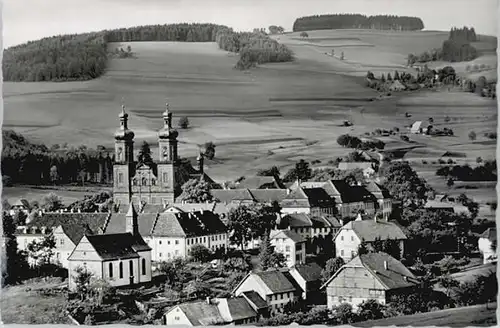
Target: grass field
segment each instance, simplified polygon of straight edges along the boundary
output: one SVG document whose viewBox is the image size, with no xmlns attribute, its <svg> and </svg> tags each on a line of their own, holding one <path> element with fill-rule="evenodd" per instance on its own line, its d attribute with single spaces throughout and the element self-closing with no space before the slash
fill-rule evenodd
<svg viewBox="0 0 500 328">
<path fill-rule="evenodd" d="M 42 288 L 48 288 L 60 286 L 62 282 L 54 280 L 50 281 L 28 282 L 21 285 L 4 288 L 2 288 L 0 302 L 2 324 L 36 324 L 40 325 L 63 324 L 71 324 L 71 322 L 64 312 L 66 301 L 64 295 L 48 296 L 41 296 L 35 290 Z M 31 289 L 28 292 L 27 288 Z"/>
<path fill-rule="evenodd" d="M 456 327 L 479 326 L 495 326 L 497 322 L 496 317 L 496 303 L 491 303 L 487 305 L 481 305 L 457 308 L 438 311 L 407 316 L 403 316 L 386 319 L 362 322 L 353 324 L 356 327 L 392 326 L 441 326 Z"/>
<path fill-rule="evenodd" d="M 216 160 L 207 162 L 207 173 L 217 180 L 222 181 L 253 174 L 259 169 L 275 165 L 282 166 L 284 171 L 300 158 L 323 161 L 320 165 L 351 151 L 336 144 L 339 134 L 349 133 L 357 136 L 380 128 L 405 130 L 404 125 L 433 116 L 436 125 L 442 124 L 445 116 L 453 117 L 447 125 L 455 131 L 455 137 L 432 138 L 423 136 L 409 136 L 423 147 L 416 153 L 408 153 L 409 159 L 421 162 L 422 158 L 437 158 L 450 149 L 467 153 L 468 159 L 474 161 L 478 155 L 485 159 L 494 156 L 496 146 L 482 137 L 484 132 L 496 131 L 496 103 L 471 94 L 455 92 L 430 92 L 402 93 L 384 100 L 368 101 L 378 96 L 377 92 L 365 87 L 363 77 L 370 66 L 383 70 L 404 65 L 408 53 L 438 47 L 447 36 L 447 32 L 387 32 L 343 30 L 339 31 L 311 31 L 308 46 L 295 33 L 279 36 L 281 42 L 290 45 L 297 58 L 292 63 L 267 64 L 245 72 L 233 69 L 237 56 L 220 50 L 212 43 L 143 42 L 130 43 L 136 58 L 112 59 L 106 74 L 98 79 L 86 82 L 52 83 L 4 83 L 4 128 L 13 128 L 35 141 L 51 144 L 66 142 L 71 145 L 85 144 L 91 148 L 99 144 L 110 146 L 113 142 L 112 134 L 118 126 L 118 115 L 123 97 L 130 115 L 130 126 L 136 134 L 136 146 L 144 140 L 155 146 L 156 132 L 162 125 L 161 115 L 168 99 L 175 123 L 180 116 L 187 115 L 192 126 L 180 132 L 179 152 L 182 157 L 195 158 L 199 144 L 209 141 L 216 142 Z M 331 45 L 345 47 L 346 61 L 342 62 L 324 54 Z M 387 146 L 393 147 L 409 146 L 396 135 Z M 479 139 L 472 143 L 466 138 L 471 128 L 476 131 Z M 340 126 L 344 119 L 352 120 L 355 126 L 347 128 Z M 15 188 L 10 192 L 16 196 L 23 193 Z M 410 120 L 404 116 L 406 112 L 413 114 Z"/>
</svg>

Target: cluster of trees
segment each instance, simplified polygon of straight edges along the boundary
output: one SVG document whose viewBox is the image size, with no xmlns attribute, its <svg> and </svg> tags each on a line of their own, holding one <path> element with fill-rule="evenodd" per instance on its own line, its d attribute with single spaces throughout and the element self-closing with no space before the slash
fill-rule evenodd
<svg viewBox="0 0 500 328">
<path fill-rule="evenodd" d="M 95 149 L 87 149 L 84 145 L 78 148 L 62 149 L 58 147 L 48 148 L 44 145 L 32 143 L 23 137 L 22 135 L 10 130 L 2 130 L 3 140 L 3 146 L 1 163 L 3 180 L 7 185 L 14 183 L 19 183 L 36 185 L 63 184 L 89 181 L 97 183 L 108 183 L 112 182 L 112 172 L 113 155 L 103 147 L 99 146 Z"/>
<path fill-rule="evenodd" d="M 8 81 L 64 81 L 87 80 L 93 79 L 104 73 L 106 67 L 107 53 L 107 43 L 102 33 L 91 33 L 87 34 L 78 34 L 50 37 L 9 48 L 4 50 L 3 59 L 3 80 Z"/>
<path fill-rule="evenodd" d="M 283 34 L 285 30 L 284 29 L 282 26 L 271 25 L 268 29 L 269 29 L 269 34 L 274 35 L 279 34 Z"/>
<path fill-rule="evenodd" d="M 456 180 L 461 181 L 497 181 L 497 168 L 496 161 L 494 160 L 492 161 L 485 161 L 483 164 L 473 168 L 466 164 L 466 165 L 445 166 L 441 167 L 436 171 L 436 175 L 448 178 L 450 177 Z"/>
<path fill-rule="evenodd" d="M 358 14 L 330 14 L 328 15 L 320 15 L 301 17 L 295 20 L 293 27 L 293 32 L 302 31 L 334 29 L 364 29 L 387 30 L 400 30 L 411 31 L 422 30 L 424 27 L 423 21 L 417 17 L 386 15 L 369 16 Z"/>
<path fill-rule="evenodd" d="M 216 41 L 219 47 L 220 48 L 230 52 L 238 53 L 241 56 L 236 65 L 236 68 L 244 70 L 259 64 L 274 62 L 288 62 L 293 60 L 293 54 L 291 50 L 284 45 L 277 42 L 261 31 L 251 32 L 235 32 L 231 29 L 224 29 L 217 32 Z"/>
<path fill-rule="evenodd" d="M 384 149 L 385 145 L 384 141 L 379 140 L 367 141 L 363 141 L 359 138 L 355 136 L 352 136 L 348 134 L 340 135 L 337 139 L 337 143 L 342 146 L 352 148 L 364 150 L 377 149 Z"/>
<path fill-rule="evenodd" d="M 462 88 L 469 92 L 478 94 L 482 97 L 486 97 L 496 99 L 496 82 L 492 82 L 487 80 L 484 76 L 481 76 L 475 81 L 469 79 L 463 80 Z"/>
<path fill-rule="evenodd" d="M 107 48 L 109 42 L 154 41 L 214 42 L 219 29 L 229 29 L 224 26 L 212 24 L 172 24 L 168 25 L 151 25 L 82 34 L 63 35 L 45 38 L 12 47 L 5 50 L 3 56 L 3 80 L 8 81 L 65 81 L 88 80 L 96 78 L 103 74 L 107 66 L 108 53 Z M 121 57 L 131 57 L 133 52 L 118 50 L 117 53 L 110 53 Z"/>
<path fill-rule="evenodd" d="M 448 40 L 444 41 L 440 49 L 433 49 L 430 51 L 425 51 L 419 55 L 409 54 L 407 60 L 407 64 L 411 66 L 416 63 L 423 63 L 442 60 L 452 62 L 470 61 L 478 57 L 478 51 L 469 43 L 477 41 L 477 37 L 474 28 L 469 28 L 465 27 L 461 29 L 455 28 L 451 29 Z"/>
<path fill-rule="evenodd" d="M 358 251 L 357 254 L 360 255 L 371 253 L 383 252 L 388 254 L 397 259 L 400 259 L 401 255 L 401 251 L 399 243 L 397 240 L 388 239 L 382 240 L 378 236 L 369 246 L 363 239 L 358 247 Z"/>
<path fill-rule="evenodd" d="M 134 56 L 134 54 L 130 45 L 128 45 L 126 49 L 126 52 L 122 47 L 118 48 L 117 46 L 114 51 L 109 53 L 110 56 L 117 58 L 133 58 Z"/>
</svg>

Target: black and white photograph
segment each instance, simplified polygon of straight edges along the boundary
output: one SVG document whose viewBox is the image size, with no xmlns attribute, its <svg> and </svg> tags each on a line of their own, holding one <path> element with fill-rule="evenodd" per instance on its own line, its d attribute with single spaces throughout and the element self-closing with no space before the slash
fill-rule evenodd
<svg viewBox="0 0 500 328">
<path fill-rule="evenodd" d="M 2 0 L 2 132 L 1 183 L 2 231 L 0 314 L 2 324 L 46 325 L 271 326 L 399 326 L 488 327 L 497 325 L 497 108 L 496 89 L 498 73 L 497 42 L 499 4 L 494 0 Z"/>
</svg>

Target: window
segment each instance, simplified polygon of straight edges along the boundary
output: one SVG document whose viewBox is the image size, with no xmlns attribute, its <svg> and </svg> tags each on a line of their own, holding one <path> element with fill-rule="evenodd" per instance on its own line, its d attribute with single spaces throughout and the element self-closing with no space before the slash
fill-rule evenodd
<svg viewBox="0 0 500 328">
<path fill-rule="evenodd" d="M 180 319 L 180 317 L 176 316 L 175 319 L 177 321 L 181 320 Z"/>
<path fill-rule="evenodd" d="M 341 250 L 340 254 L 341 252 L 341 256 L 344 256 L 344 250 Z"/>
<path fill-rule="evenodd" d="M 109 277 L 112 278 L 113 278 L 113 263 L 110 263 L 108 264 L 109 268 Z"/>
<path fill-rule="evenodd" d="M 130 276 L 131 276 L 135 275 L 132 273 L 134 273 L 133 266 L 133 260 L 130 260 L 129 263 L 129 272 Z"/>
<path fill-rule="evenodd" d="M 134 177 L 133 181 L 133 185 L 136 186 L 137 185 L 137 181 Z"/>
<path fill-rule="evenodd" d="M 284 295 L 283 297 L 283 294 L 280 294 L 280 299 L 283 299 Z"/>
<path fill-rule="evenodd" d="M 156 185 L 156 181 L 157 180 L 153 179 L 152 178 L 151 183 L 154 187 Z"/>
<path fill-rule="evenodd" d="M 146 275 L 146 259 L 144 258 L 142 258 L 142 275 Z"/>
<path fill-rule="evenodd" d="M 144 176 L 144 178 L 142 178 L 142 184 L 143 186 L 147 186 L 147 180 Z"/>
<path fill-rule="evenodd" d="M 351 237 L 351 241 L 354 241 L 354 237 L 352 235 Z"/>
<path fill-rule="evenodd" d="M 178 245 L 179 243 L 179 241 L 177 240 L 175 240 L 175 244 Z"/>
<path fill-rule="evenodd" d="M 206 240 L 206 237 L 203 237 L 203 241 L 205 244 Z"/>
<path fill-rule="evenodd" d="M 123 173 L 119 173 L 118 176 L 118 183 L 123 183 Z"/>
<path fill-rule="evenodd" d="M 60 245 L 64 245 L 64 240 L 62 237 L 60 240 Z"/>
<path fill-rule="evenodd" d="M 159 257 L 162 257 L 162 253 L 159 253 Z"/>
<path fill-rule="evenodd" d="M 123 262 L 120 262 L 119 265 L 119 278 L 122 279 L 123 277 Z"/>
<path fill-rule="evenodd" d="M 168 181 L 168 173 L 164 172 L 163 175 L 163 182 L 167 183 Z"/>
<path fill-rule="evenodd" d="M 179 251 L 180 250 L 175 250 L 175 255 L 178 255 Z"/>
<path fill-rule="evenodd" d="M 161 239 L 159 242 L 159 245 L 163 244 L 162 243 Z"/>
<path fill-rule="evenodd" d="M 352 302 L 352 296 L 349 296 L 349 302 Z"/>
<path fill-rule="evenodd" d="M 290 246 L 286 246 L 285 249 L 286 252 L 290 252 Z"/>
<path fill-rule="evenodd" d="M 168 239 L 167 244 L 170 245 L 170 240 L 169 241 Z"/>
<path fill-rule="evenodd" d="M 341 241 L 345 240 L 344 239 L 344 236 L 341 236 Z"/>
</svg>

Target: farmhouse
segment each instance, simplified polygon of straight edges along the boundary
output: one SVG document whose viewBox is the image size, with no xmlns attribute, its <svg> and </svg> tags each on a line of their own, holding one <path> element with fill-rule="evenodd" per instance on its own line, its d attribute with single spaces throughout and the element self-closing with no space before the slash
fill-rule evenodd
<svg viewBox="0 0 500 328">
<path fill-rule="evenodd" d="M 320 292 L 321 282 L 321 276 L 322 268 L 316 263 L 312 262 L 307 264 L 298 264 L 289 269 L 289 273 L 300 287 L 303 292 L 302 294 L 302 298 L 310 303 L 318 304 L 322 304 L 324 300 Z"/>
<path fill-rule="evenodd" d="M 292 231 L 288 230 L 279 230 L 277 231 L 272 231 L 270 235 L 270 240 L 271 244 L 275 247 L 275 251 L 282 254 L 285 257 L 288 267 L 291 267 L 297 264 L 305 263 L 306 257 L 306 247 L 305 240 L 299 235 Z"/>
<path fill-rule="evenodd" d="M 428 200 L 425 205 L 424 207 L 429 210 L 437 212 L 438 211 L 443 211 L 455 213 L 459 214 L 460 213 L 469 213 L 469 211 L 467 207 L 462 205 L 446 201 L 432 200 Z"/>
<path fill-rule="evenodd" d="M 368 253 L 356 257 L 337 271 L 321 288 L 326 288 L 327 296 L 327 307 L 332 308 L 343 303 L 351 304 L 355 310 L 359 304 L 370 299 L 374 299 L 383 304 L 387 304 L 393 295 L 404 295 L 412 292 L 414 288 L 418 286 L 419 282 L 415 277 L 402 263 L 385 253 Z"/>
<path fill-rule="evenodd" d="M 374 195 L 378 203 L 377 209 L 380 210 L 385 220 L 389 218 L 392 213 L 393 207 L 393 201 L 391 196 L 388 190 L 384 187 L 378 183 L 372 181 L 366 185 L 366 189 L 373 195 Z"/>
<path fill-rule="evenodd" d="M 287 229 L 298 234 L 312 246 L 317 245 L 318 241 L 328 238 L 329 240 L 333 241 L 333 237 L 341 227 L 341 223 L 334 217 L 328 215 L 316 216 L 304 213 L 291 213 L 293 214 L 280 215 L 277 220 L 277 229 Z"/>
<path fill-rule="evenodd" d="M 280 204 L 282 208 L 282 213 L 304 213 L 318 216 L 323 215 L 334 215 L 336 212 L 335 202 L 323 188 L 308 188 L 298 187 L 287 195 L 281 202 Z"/>
<path fill-rule="evenodd" d="M 293 303 L 297 301 L 302 291 L 298 290 L 294 281 L 290 279 L 282 272 L 278 270 L 270 270 L 272 271 L 256 272 L 250 272 L 237 286 L 232 293 L 237 296 L 251 297 L 256 300 L 253 302 L 258 303 L 266 302 L 268 307 L 270 310 L 270 315 L 274 315 L 283 311 L 285 305 L 289 303 Z"/>
<path fill-rule="evenodd" d="M 29 202 L 25 199 L 18 199 L 13 203 L 12 203 L 9 213 L 12 217 L 13 216 L 15 215 L 17 211 L 21 211 L 25 214 L 28 215 L 30 210 L 30 206 Z"/>
<path fill-rule="evenodd" d="M 496 228 L 487 228 L 481 235 L 478 240 L 478 247 L 483 256 L 483 262 L 484 264 L 496 261 L 497 257 L 497 239 Z"/>
<path fill-rule="evenodd" d="M 336 256 L 343 258 L 345 262 L 346 262 L 357 256 L 358 248 L 362 241 L 366 243 L 368 248 L 372 248 L 372 244 L 376 239 L 385 240 L 393 240 L 397 241 L 402 256 L 404 253 L 404 242 L 407 238 L 406 236 L 399 226 L 392 222 L 375 218 L 370 220 L 363 220 L 360 214 L 357 219 L 348 223 L 342 227 L 335 237 L 335 242 Z"/>
<path fill-rule="evenodd" d="M 104 229 L 104 233 L 120 233 L 126 231 L 128 222 L 138 222 L 138 232 L 152 249 L 151 257 L 153 261 L 164 261 L 179 257 L 185 258 L 190 255 L 191 248 L 195 245 L 202 245 L 213 251 L 227 248 L 229 242 L 226 227 L 217 215 L 212 212 L 207 210 L 186 212 L 176 207 L 170 207 L 166 211 L 158 213 L 148 213 L 138 214 L 135 210 L 135 206 L 131 204 L 126 215 L 120 214 L 112 215 L 106 224 Z"/>
<path fill-rule="evenodd" d="M 181 304 L 173 307 L 166 312 L 163 317 L 163 324 L 168 325 L 205 326 L 221 324 L 247 324 L 256 322 L 259 316 L 244 297 L 236 297 L 234 298 L 217 298 L 213 299 L 207 298 L 207 300 Z"/>
<path fill-rule="evenodd" d="M 415 121 L 410 128 L 411 133 L 418 134 L 429 134 L 429 133 L 431 129 L 433 127 L 421 121 Z"/>
</svg>

